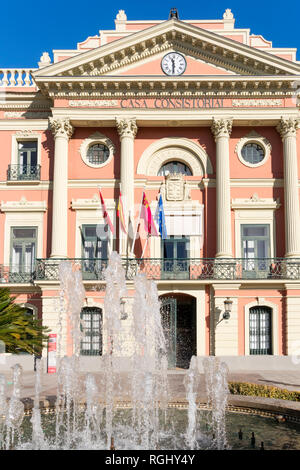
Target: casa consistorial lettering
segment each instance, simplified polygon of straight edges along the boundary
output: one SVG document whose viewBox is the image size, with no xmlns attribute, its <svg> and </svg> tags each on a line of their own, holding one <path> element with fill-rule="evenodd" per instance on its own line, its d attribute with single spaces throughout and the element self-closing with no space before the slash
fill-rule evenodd
<svg viewBox="0 0 300 470">
<path fill-rule="evenodd" d="M 49 122 L 50 128 L 55 138 L 58 137 L 64 137 L 69 139 L 72 135 L 74 130 L 69 118 L 57 118 L 49 117 Z"/>
<path fill-rule="evenodd" d="M 223 98 L 186 98 L 182 97 L 176 98 L 166 97 L 168 98 L 157 98 L 153 100 L 149 101 L 145 99 L 124 99 L 120 100 L 120 108 L 143 108 L 150 109 L 148 108 L 163 109 L 176 109 L 181 108 L 185 109 L 212 108 L 222 108 L 224 105 Z"/>
</svg>

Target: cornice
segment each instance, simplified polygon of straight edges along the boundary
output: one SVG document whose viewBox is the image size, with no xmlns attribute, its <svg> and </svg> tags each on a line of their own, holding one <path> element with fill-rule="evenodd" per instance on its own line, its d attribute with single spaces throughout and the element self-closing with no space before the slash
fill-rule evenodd
<svg viewBox="0 0 300 470">
<path fill-rule="evenodd" d="M 98 76 L 90 77 L 86 76 L 60 77 L 41 77 L 39 84 L 41 90 L 52 98 L 102 99 L 133 98 L 138 99 L 156 97 L 208 97 L 212 96 L 234 98 L 260 98 L 265 97 L 274 98 L 294 96 L 295 92 L 294 84 L 296 79 L 300 80 L 300 76 L 250 76 L 224 75 L 220 76 L 212 75 L 201 76 L 193 75 L 176 77 L 154 76 Z"/>
</svg>

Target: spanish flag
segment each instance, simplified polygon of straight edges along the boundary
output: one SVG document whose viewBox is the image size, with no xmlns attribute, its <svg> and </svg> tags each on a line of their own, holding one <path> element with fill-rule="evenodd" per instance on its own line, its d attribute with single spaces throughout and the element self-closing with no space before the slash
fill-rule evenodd
<svg viewBox="0 0 300 470">
<path fill-rule="evenodd" d="M 110 218 L 106 209 L 106 206 L 101 192 L 100 188 L 98 188 L 99 190 L 100 199 L 102 208 L 103 218 L 107 227 L 108 225 L 112 233 L 114 233 L 114 228 Z"/>
<path fill-rule="evenodd" d="M 122 200 L 121 191 L 120 192 L 118 204 L 117 211 L 117 217 L 119 217 L 120 224 L 122 231 L 126 234 L 127 234 L 126 225 L 124 216 L 124 212 Z"/>
</svg>

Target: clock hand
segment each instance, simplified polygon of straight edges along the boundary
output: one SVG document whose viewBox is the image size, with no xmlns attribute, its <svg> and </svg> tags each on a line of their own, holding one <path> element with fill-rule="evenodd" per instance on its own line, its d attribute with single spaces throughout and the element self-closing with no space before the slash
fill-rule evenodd
<svg viewBox="0 0 300 470">
<path fill-rule="evenodd" d="M 175 71 L 175 61 L 172 57 L 171 61 L 172 59 L 172 73 L 176 72 Z"/>
</svg>

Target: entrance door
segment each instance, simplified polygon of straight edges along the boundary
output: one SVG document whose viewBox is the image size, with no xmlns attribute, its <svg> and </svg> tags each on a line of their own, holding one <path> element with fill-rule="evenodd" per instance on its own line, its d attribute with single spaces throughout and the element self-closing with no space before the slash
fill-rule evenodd
<svg viewBox="0 0 300 470">
<path fill-rule="evenodd" d="M 168 360 L 168 368 L 176 368 L 176 333 L 177 311 L 177 302 L 175 298 L 161 298 L 161 313 L 162 325 L 166 341 Z"/>
<path fill-rule="evenodd" d="M 249 314 L 249 327 L 250 336 L 249 340 L 250 346 L 250 355 L 268 355 L 272 354 L 272 323 L 271 319 L 272 311 L 269 307 L 262 307 L 251 307 Z"/>
</svg>

